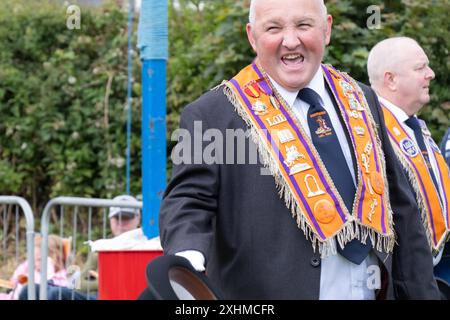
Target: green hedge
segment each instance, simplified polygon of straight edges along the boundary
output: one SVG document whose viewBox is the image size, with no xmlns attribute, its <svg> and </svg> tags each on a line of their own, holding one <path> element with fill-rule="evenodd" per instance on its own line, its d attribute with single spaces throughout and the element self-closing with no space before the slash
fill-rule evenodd
<svg viewBox="0 0 450 320">
<path fill-rule="evenodd" d="M 51 196 L 66 195 L 110 197 L 123 192 L 125 188 L 127 37 L 127 12 L 118 9 L 113 3 L 96 10 L 82 9 L 81 30 L 68 30 L 66 26 L 66 7 L 35 0 L 7 0 L 0 13 L 0 194 L 15 194 L 24 196 L 40 209 Z M 450 66 L 449 53 L 450 43 L 449 0 L 418 1 L 328 0 L 327 4 L 334 19 L 332 39 L 325 61 L 367 83 L 365 65 L 369 50 L 378 40 L 395 35 L 407 35 L 419 40 L 427 53 L 437 78 L 431 84 L 432 100 L 420 115 L 427 120 L 435 140 L 439 140 L 449 124 L 450 94 Z M 245 31 L 248 13 L 248 0 L 223 0 L 219 1 L 179 0 L 176 8 L 169 0 L 169 29 L 170 41 L 167 84 L 168 138 L 178 124 L 180 110 L 207 90 L 232 76 L 253 59 L 253 53 L 247 42 Z M 140 63 L 136 53 L 134 60 L 131 189 L 132 194 L 140 193 L 141 184 L 140 177 Z M 379 5 L 382 11 L 382 29 L 370 30 L 365 26 L 369 15 L 365 9 L 371 5 Z M 174 143 L 168 140 L 168 155 Z M 168 160 L 169 174 L 172 164 Z"/>
<path fill-rule="evenodd" d="M 8 1 L 0 12 L 0 153 L 0 194 L 14 194 L 25 196 L 32 204 L 35 210 L 41 208 L 50 197 L 65 195 L 111 197 L 124 192 L 126 135 L 127 19 L 126 13 L 119 10 L 112 5 L 96 11 L 81 10 L 81 30 L 69 30 L 66 26 L 66 7 L 45 1 L 28 1 Z M 137 97 L 133 104 L 132 175 L 132 192 L 140 193 L 140 101 Z M 135 67 L 134 97 L 140 96 L 140 65 L 136 52 Z"/>
</svg>

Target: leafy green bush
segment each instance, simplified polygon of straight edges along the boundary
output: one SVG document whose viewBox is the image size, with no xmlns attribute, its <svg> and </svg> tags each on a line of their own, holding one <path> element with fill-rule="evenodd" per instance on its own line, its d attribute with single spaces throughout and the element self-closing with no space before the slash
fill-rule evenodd
<svg viewBox="0 0 450 320">
<path fill-rule="evenodd" d="M 127 13 L 111 5 L 98 10 L 82 10 L 81 30 L 69 30 L 66 26 L 66 7 L 49 2 L 25 1 L 9 1 L 0 12 L 0 113 L 0 194 L 19 194 L 32 201 L 34 209 L 40 209 L 50 197 L 62 195 L 109 197 L 125 192 L 126 117 L 127 37 Z M 140 193 L 140 104 L 137 97 L 133 103 L 133 127 L 131 174 L 132 178 L 131 190 L 135 193 Z M 140 96 L 140 69 L 138 57 L 135 53 L 134 97 Z"/>
</svg>

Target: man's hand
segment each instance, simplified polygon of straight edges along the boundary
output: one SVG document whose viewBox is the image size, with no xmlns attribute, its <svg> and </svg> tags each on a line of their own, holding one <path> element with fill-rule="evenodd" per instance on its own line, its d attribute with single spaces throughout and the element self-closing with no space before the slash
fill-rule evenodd
<svg viewBox="0 0 450 320">
<path fill-rule="evenodd" d="M 205 271 L 205 260 L 204 255 L 200 252 L 196 250 L 185 250 L 187 251 L 182 251 L 175 254 L 175 255 L 180 256 L 185 258 L 189 261 L 196 271 L 203 272 Z"/>
</svg>

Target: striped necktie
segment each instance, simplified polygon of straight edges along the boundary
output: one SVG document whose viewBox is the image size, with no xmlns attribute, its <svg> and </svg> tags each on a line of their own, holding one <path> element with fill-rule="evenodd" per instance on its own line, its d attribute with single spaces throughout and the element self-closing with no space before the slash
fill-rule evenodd
<svg viewBox="0 0 450 320">
<path fill-rule="evenodd" d="M 440 198 L 439 190 L 439 187 L 437 182 L 436 177 L 432 169 L 430 160 L 429 156 L 422 133 L 422 129 L 419 122 L 417 118 L 413 116 L 410 116 L 405 122 L 413 131 L 418 145 L 420 149 L 424 159 L 430 175 L 436 188 L 437 192 Z"/>
</svg>

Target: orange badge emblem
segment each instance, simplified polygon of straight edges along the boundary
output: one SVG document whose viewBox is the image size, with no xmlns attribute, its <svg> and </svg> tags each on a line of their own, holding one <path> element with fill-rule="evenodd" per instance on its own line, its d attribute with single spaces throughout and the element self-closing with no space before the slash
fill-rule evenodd
<svg viewBox="0 0 450 320">
<path fill-rule="evenodd" d="M 371 183 L 373 189 L 377 194 L 382 195 L 384 191 L 384 182 L 382 177 L 380 173 L 376 172 L 372 172 L 371 175 L 370 179 Z"/>
<path fill-rule="evenodd" d="M 316 218 L 320 223 L 327 224 L 331 222 L 335 217 L 336 215 L 336 211 L 334 206 L 330 201 L 326 200 L 319 200 L 314 206 L 314 214 Z"/>
</svg>

